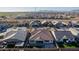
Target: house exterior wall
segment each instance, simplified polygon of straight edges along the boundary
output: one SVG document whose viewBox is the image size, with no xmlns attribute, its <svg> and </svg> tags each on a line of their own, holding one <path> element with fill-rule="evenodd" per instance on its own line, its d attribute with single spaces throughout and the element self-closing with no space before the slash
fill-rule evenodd
<svg viewBox="0 0 79 59">
<path fill-rule="evenodd" d="M 44 41 L 46 40 L 42 41 L 42 40 L 37 41 L 33 40 L 29 40 L 29 44 L 32 46 L 41 46 L 43 48 L 50 48 L 54 47 L 53 40 Z M 40 41 L 41 41 L 41 43 L 36 43 Z"/>
</svg>

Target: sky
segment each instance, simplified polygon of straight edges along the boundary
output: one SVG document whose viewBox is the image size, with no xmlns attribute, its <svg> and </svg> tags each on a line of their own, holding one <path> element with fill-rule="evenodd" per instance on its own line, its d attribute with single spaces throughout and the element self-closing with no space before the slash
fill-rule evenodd
<svg viewBox="0 0 79 59">
<path fill-rule="evenodd" d="M 0 7 L 0 12 L 23 12 L 27 11 L 25 12 L 30 11 L 38 11 L 42 10 L 53 11 L 68 11 L 75 10 L 79 10 L 79 7 Z"/>
</svg>

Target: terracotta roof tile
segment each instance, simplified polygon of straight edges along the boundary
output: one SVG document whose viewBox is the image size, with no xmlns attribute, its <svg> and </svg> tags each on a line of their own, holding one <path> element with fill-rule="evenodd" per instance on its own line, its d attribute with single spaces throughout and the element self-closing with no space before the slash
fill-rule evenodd
<svg viewBox="0 0 79 59">
<path fill-rule="evenodd" d="M 39 40 L 53 40 L 55 38 L 51 35 L 50 31 L 44 29 L 42 30 L 33 30 L 35 31 L 31 32 L 31 36 L 30 39 Z"/>
</svg>

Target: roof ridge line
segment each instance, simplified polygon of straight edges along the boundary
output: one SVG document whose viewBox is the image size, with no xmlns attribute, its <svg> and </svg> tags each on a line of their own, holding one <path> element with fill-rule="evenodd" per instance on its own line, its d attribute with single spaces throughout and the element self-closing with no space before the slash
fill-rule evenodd
<svg viewBox="0 0 79 59">
<path fill-rule="evenodd" d="M 31 36 L 30 39 L 32 38 L 41 32 L 42 31 L 38 31 L 38 32 Z"/>
</svg>

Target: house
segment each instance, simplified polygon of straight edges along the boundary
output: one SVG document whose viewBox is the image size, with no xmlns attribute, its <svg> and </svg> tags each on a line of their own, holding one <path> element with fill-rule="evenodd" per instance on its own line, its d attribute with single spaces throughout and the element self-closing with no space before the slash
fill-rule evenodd
<svg viewBox="0 0 79 59">
<path fill-rule="evenodd" d="M 41 22 L 41 23 L 43 27 L 47 27 L 49 23 L 47 23 L 49 22 L 45 20 Z"/>
<path fill-rule="evenodd" d="M 70 30 L 71 32 L 74 36 L 77 36 L 79 32 L 79 29 L 77 28 L 69 28 L 69 32 Z"/>
<path fill-rule="evenodd" d="M 50 20 L 48 23 L 49 28 L 50 27 L 54 27 L 54 25 Z"/>
<path fill-rule="evenodd" d="M 72 21 L 71 20 L 68 24 L 68 27 L 76 27 L 77 23 L 78 22 Z"/>
<path fill-rule="evenodd" d="M 43 21 L 42 24 L 42 26 L 47 27 L 54 27 L 54 24 L 50 21 Z"/>
<path fill-rule="evenodd" d="M 69 31 L 53 31 L 55 32 L 52 31 L 53 36 L 54 34 L 55 39 L 57 42 L 61 42 L 70 43 L 75 41 L 75 38 L 73 34 Z"/>
<path fill-rule="evenodd" d="M 37 20 L 35 21 L 33 21 L 29 24 L 33 27 L 40 27 L 41 26 L 41 22 Z"/>
<path fill-rule="evenodd" d="M 67 26 L 62 22 L 59 22 L 55 24 L 56 29 L 57 28 L 62 28 Z"/>
<path fill-rule="evenodd" d="M 79 44 L 79 29 L 77 28 L 70 28 L 70 30 L 75 37 L 75 39 Z"/>
<path fill-rule="evenodd" d="M 5 32 L 6 31 L 8 27 L 7 24 L 0 24 L 0 33 Z"/>
<path fill-rule="evenodd" d="M 12 45 L 13 46 L 14 45 L 16 47 L 23 47 L 24 42 L 26 38 L 27 34 L 26 28 L 24 28 L 20 27 L 22 28 L 11 29 L 13 30 L 10 29 L 4 36 L 3 42 L 6 42 L 7 47 L 8 46 Z"/>
<path fill-rule="evenodd" d="M 54 40 L 54 38 L 50 31 L 49 31 L 45 29 L 39 29 L 41 30 L 38 29 L 37 31 L 37 29 L 33 31 L 32 30 L 31 35 L 29 39 L 29 45 L 33 47 L 46 48 L 51 48 L 55 47 Z"/>
<path fill-rule="evenodd" d="M 74 27 L 77 28 L 79 28 L 79 22 L 75 22 L 75 23 Z"/>
</svg>

